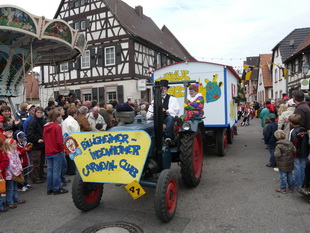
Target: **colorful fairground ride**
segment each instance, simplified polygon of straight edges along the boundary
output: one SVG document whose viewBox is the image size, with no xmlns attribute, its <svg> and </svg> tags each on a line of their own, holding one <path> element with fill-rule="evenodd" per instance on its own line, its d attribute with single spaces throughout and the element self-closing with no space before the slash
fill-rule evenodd
<svg viewBox="0 0 310 233">
<path fill-rule="evenodd" d="M 0 5 L 0 98 L 7 98 L 9 101 L 11 97 L 18 97 L 18 87 L 24 80 L 28 72 L 37 66 L 46 65 L 55 65 L 67 61 L 71 61 L 83 54 L 87 43 L 84 34 L 75 30 L 65 21 L 58 19 L 49 20 L 43 16 L 41 17 L 34 15 L 19 7 L 11 5 Z"/>
</svg>

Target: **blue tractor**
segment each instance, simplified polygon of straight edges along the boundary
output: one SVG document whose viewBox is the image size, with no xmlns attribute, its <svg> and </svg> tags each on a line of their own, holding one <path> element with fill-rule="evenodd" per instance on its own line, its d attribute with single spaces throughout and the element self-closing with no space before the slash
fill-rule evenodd
<svg viewBox="0 0 310 233">
<path fill-rule="evenodd" d="M 182 180 L 187 187 L 195 187 L 199 184 L 201 177 L 203 162 L 203 136 L 205 135 L 203 123 L 201 119 L 193 119 L 189 121 L 182 122 L 179 118 L 175 120 L 175 132 L 174 139 L 171 144 L 167 145 L 164 141 L 163 117 L 161 91 L 162 86 L 160 81 L 156 81 L 153 87 L 154 91 L 154 120 L 150 121 L 144 120 L 142 116 L 134 116 L 134 112 L 118 112 L 118 117 L 123 120 L 125 124 L 111 128 L 110 131 L 131 131 L 142 130 L 148 133 L 151 139 L 151 147 L 148 154 L 141 178 L 139 182 L 142 186 L 147 186 L 156 188 L 155 197 L 155 211 L 157 218 L 164 222 L 169 222 L 174 216 L 176 211 L 178 196 L 178 178 L 176 172 L 171 169 L 171 164 L 176 161 L 180 166 Z M 73 201 L 76 207 L 83 211 L 88 211 L 98 206 L 100 202 L 103 190 L 103 183 L 87 183 L 82 181 L 81 177 L 78 174 L 73 181 L 72 193 Z"/>
</svg>

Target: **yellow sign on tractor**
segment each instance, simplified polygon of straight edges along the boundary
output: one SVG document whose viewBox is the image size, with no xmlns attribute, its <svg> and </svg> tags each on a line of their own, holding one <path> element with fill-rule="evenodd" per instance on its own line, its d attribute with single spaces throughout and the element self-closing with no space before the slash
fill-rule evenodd
<svg viewBox="0 0 310 233">
<path fill-rule="evenodd" d="M 112 183 L 128 184 L 135 180 L 139 181 L 141 176 L 144 165 L 147 157 L 151 142 L 150 137 L 145 131 L 125 131 L 119 132 L 96 132 L 74 133 L 65 139 L 65 148 L 70 157 L 73 158 L 83 182 Z"/>
</svg>

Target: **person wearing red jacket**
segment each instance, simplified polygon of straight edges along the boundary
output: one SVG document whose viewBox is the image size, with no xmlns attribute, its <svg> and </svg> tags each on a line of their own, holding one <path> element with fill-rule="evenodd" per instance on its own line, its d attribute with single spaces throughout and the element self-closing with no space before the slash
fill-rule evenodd
<svg viewBox="0 0 310 233">
<path fill-rule="evenodd" d="M 46 146 L 45 147 L 45 157 L 46 155 L 48 169 L 47 174 L 47 194 L 49 195 L 53 193 L 54 195 L 67 193 L 68 190 L 61 188 L 61 174 L 63 158 L 64 154 L 63 152 L 64 150 L 62 134 L 62 130 L 60 125 L 62 121 L 62 117 L 60 111 L 53 109 L 48 114 L 47 122 L 44 126 L 43 133 L 43 140 Z"/>
<path fill-rule="evenodd" d="M 2 176 L 4 180 L 6 178 L 4 170 L 6 169 L 9 164 L 9 159 L 7 155 L 2 149 L 3 145 L 3 141 L 1 139 L 0 142 L 0 173 Z M 1 196 L 0 197 L 0 212 L 4 212 L 8 210 L 8 207 L 4 207 L 2 201 L 3 203 Z"/>
</svg>

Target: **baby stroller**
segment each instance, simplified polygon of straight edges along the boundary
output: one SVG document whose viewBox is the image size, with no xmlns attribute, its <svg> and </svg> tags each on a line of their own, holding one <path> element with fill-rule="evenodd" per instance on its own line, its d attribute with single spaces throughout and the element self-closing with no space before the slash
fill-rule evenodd
<svg viewBox="0 0 310 233">
<path fill-rule="evenodd" d="M 248 109 L 245 109 L 244 113 L 242 115 L 243 119 L 241 123 L 241 126 L 245 126 L 243 125 L 248 126 L 249 125 L 250 115 L 248 111 Z"/>
</svg>

